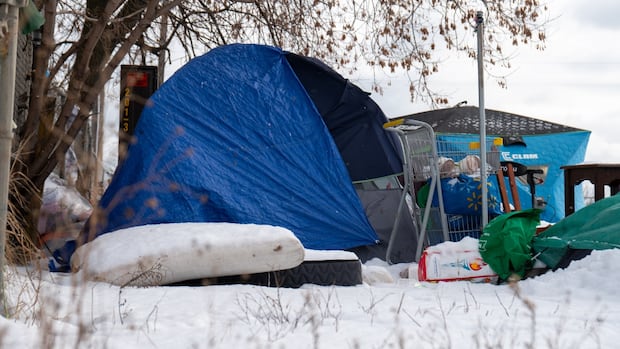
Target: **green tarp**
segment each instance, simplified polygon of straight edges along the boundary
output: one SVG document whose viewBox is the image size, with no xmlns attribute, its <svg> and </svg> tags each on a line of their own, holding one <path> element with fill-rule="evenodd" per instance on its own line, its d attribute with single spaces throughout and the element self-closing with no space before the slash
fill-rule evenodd
<svg viewBox="0 0 620 349">
<path fill-rule="evenodd" d="M 522 279 L 526 272 L 532 265 L 532 252 L 531 241 L 536 232 L 536 228 L 540 222 L 541 209 L 526 209 L 528 210 L 515 211 L 501 215 L 491 220 L 484 229 L 479 241 L 479 249 L 481 256 L 485 262 L 489 264 L 493 270 L 502 280 L 506 280 L 513 274 L 518 274 Z"/>
<path fill-rule="evenodd" d="M 538 259 L 551 268 L 555 268 L 569 249 L 600 250 L 616 248 L 620 248 L 620 195 L 616 195 L 598 201 L 581 209 L 558 222 L 533 238 L 533 248 L 535 253 L 539 254 Z"/>
</svg>

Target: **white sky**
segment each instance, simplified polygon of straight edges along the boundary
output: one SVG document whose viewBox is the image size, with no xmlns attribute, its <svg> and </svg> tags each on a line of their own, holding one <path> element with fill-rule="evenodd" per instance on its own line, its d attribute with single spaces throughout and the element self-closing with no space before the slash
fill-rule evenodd
<svg viewBox="0 0 620 349">
<path fill-rule="evenodd" d="M 508 89 L 501 88 L 489 74 L 485 72 L 485 105 L 487 109 L 494 109 L 542 119 L 592 131 L 585 161 L 590 162 L 620 162 L 620 102 L 616 99 L 620 94 L 620 19 L 620 0 L 601 0 L 594 2 L 586 0 L 549 0 L 549 17 L 554 19 L 547 27 L 546 49 L 542 52 L 527 46 L 518 47 L 511 62 L 512 68 L 507 77 Z M 477 62 L 461 54 L 451 53 L 441 59 L 446 61 L 440 68 L 440 72 L 430 77 L 430 85 L 433 90 L 450 95 L 453 103 L 466 100 L 469 105 L 479 106 Z M 408 81 L 396 78 L 383 84 L 384 95 L 372 94 L 373 98 L 381 107 L 389 118 L 429 110 L 429 106 L 422 103 L 413 104 L 409 102 Z M 113 119 L 117 118 L 118 103 L 116 97 L 107 114 Z M 370 91 L 369 80 L 350 78 L 363 89 Z M 173 74 L 173 69 L 167 67 L 166 78 Z M 471 33 L 472 45 L 476 44 L 476 35 Z M 173 65 L 178 65 L 181 61 L 173 56 Z M 116 88 L 111 93 L 117 94 Z"/>
<path fill-rule="evenodd" d="M 542 119 L 592 131 L 585 161 L 610 162 L 620 162 L 620 103 L 617 98 L 620 94 L 620 19 L 620 2 L 613 0 L 592 1 L 582 0 L 550 0 L 550 17 L 555 19 L 548 25 L 546 48 L 543 52 L 529 47 L 519 47 L 515 57 L 511 62 L 513 67 L 507 79 L 508 89 L 501 89 L 489 74 L 485 72 L 485 105 L 487 109 L 494 109 Z M 452 53 L 438 73 L 430 78 L 431 89 L 450 95 L 454 103 L 466 100 L 469 105 L 479 106 L 477 62 L 465 56 Z M 409 103 L 406 82 L 392 81 L 392 87 L 386 87 L 383 96 L 372 94 L 389 118 L 428 110 L 428 105 Z M 474 46 L 477 38 L 473 33 L 471 39 Z M 358 85 L 364 87 L 364 83 L 359 80 Z"/>
</svg>

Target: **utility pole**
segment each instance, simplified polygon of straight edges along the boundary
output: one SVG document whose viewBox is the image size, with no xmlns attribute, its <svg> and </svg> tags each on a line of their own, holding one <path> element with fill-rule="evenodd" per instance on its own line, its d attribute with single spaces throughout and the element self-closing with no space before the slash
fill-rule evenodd
<svg viewBox="0 0 620 349">
<path fill-rule="evenodd" d="M 168 15 L 164 14 L 161 18 L 160 35 L 159 41 L 160 47 L 158 54 L 158 78 L 157 87 L 159 87 L 163 84 L 164 78 L 164 72 L 166 60 L 166 50 L 162 48 L 165 46 L 167 35 L 167 31 Z"/>
<path fill-rule="evenodd" d="M 487 176 L 486 130 L 485 100 L 484 95 L 484 86 L 483 73 L 484 69 L 483 58 L 484 53 L 483 49 L 484 35 L 484 25 L 483 12 L 479 10 L 476 14 L 477 50 L 478 75 L 479 97 L 479 115 L 480 149 L 480 158 L 481 162 L 480 169 L 481 183 L 482 229 L 488 224 L 488 199 Z"/>
<path fill-rule="evenodd" d="M 8 202 L 11 150 L 13 135 L 12 124 L 14 112 L 15 96 L 15 85 L 19 8 L 27 5 L 27 0 L 0 0 L 0 301 L 2 305 L 2 315 L 6 313 L 5 304 L 4 279 L 6 234 L 8 207 Z"/>
<path fill-rule="evenodd" d="M 105 90 L 104 88 L 99 96 L 97 120 L 97 132 L 95 146 L 96 144 L 95 153 L 96 157 L 95 164 L 95 177 L 92 184 L 91 195 L 91 203 L 94 203 L 100 199 L 104 185 L 103 165 L 104 139 L 105 113 Z"/>
</svg>

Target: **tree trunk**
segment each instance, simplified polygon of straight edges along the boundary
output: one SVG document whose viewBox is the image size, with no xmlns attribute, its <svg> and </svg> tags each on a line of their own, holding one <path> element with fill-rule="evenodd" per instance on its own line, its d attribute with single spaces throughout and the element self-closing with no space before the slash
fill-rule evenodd
<svg viewBox="0 0 620 349">
<path fill-rule="evenodd" d="M 50 81 L 46 74 L 49 68 L 54 75 L 54 68 L 46 66 L 54 47 L 53 35 L 56 1 L 48 0 L 45 5 L 45 13 L 46 23 L 43 29 L 43 44 L 35 53 L 33 84 L 28 118 L 20 137 L 20 149 L 12 168 L 12 178 L 19 176 L 29 179 L 28 184 L 18 182 L 11 193 L 12 213 L 23 231 L 22 236 L 29 241 L 24 245 L 39 247 L 38 217 L 45 180 L 58 164 L 62 163 L 68 150 L 90 115 L 90 109 L 112 74 L 133 46 L 139 40 L 155 18 L 177 5 L 180 1 L 169 2 L 162 10 L 157 8 L 159 0 L 132 0 L 124 2 L 120 0 L 91 0 L 87 2 L 89 18 L 99 19 L 92 21 L 87 20 L 78 42 L 64 54 L 75 56 L 64 101 L 59 116 L 54 120 L 54 114 L 48 117 L 46 98 Z M 122 21 L 109 20 L 122 4 L 117 17 Z M 17 242 L 11 247 L 16 249 Z"/>
</svg>

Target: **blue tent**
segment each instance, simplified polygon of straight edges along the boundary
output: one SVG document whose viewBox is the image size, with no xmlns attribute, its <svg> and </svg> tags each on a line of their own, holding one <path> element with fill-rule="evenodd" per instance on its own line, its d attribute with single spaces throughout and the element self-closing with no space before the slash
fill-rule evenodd
<svg viewBox="0 0 620 349">
<path fill-rule="evenodd" d="M 543 170 L 543 182 L 535 186 L 535 196 L 543 199 L 547 203 L 540 219 L 550 222 L 557 222 L 564 217 L 564 176 L 560 166 L 583 163 L 590 134 L 589 131 L 525 116 L 490 109 L 486 109 L 486 132 L 488 137 L 499 137 L 503 139 L 503 146 L 497 147 L 496 154 L 502 162 L 506 161 L 519 163 L 531 169 Z M 444 151 L 449 154 L 471 154 L 471 149 L 458 149 L 459 145 L 467 145 L 471 142 L 479 140 L 479 108 L 471 106 L 458 106 L 419 113 L 406 116 L 413 119 L 423 121 L 431 125 L 436 133 L 440 153 Z M 523 209 L 532 208 L 530 184 L 525 181 L 525 176 L 521 176 L 517 182 L 520 201 Z M 577 206 L 584 204 L 577 202 Z M 462 160 L 457 157 L 455 161 Z"/>
<path fill-rule="evenodd" d="M 265 224 L 289 228 L 308 249 L 344 249 L 374 244 L 377 239 L 351 182 L 390 175 L 403 171 L 397 141 L 381 127 L 387 119 L 369 95 L 317 60 L 300 56 L 269 46 L 236 44 L 217 48 L 189 62 L 160 87 L 148 102 L 137 124 L 135 138 L 99 204 L 103 214 L 93 230 L 81 232 L 82 242 L 121 228 L 149 224 L 177 222 L 224 222 Z"/>
</svg>

